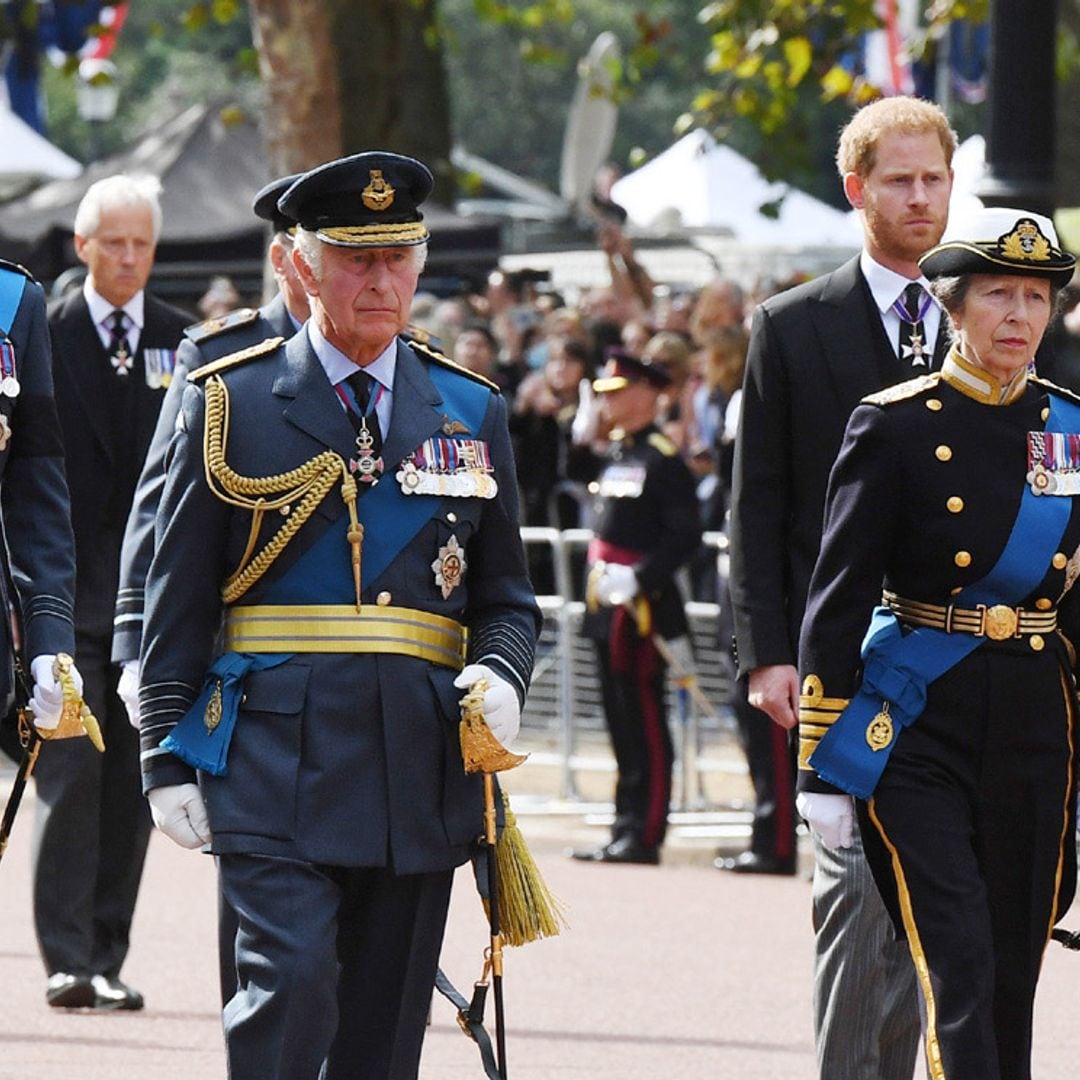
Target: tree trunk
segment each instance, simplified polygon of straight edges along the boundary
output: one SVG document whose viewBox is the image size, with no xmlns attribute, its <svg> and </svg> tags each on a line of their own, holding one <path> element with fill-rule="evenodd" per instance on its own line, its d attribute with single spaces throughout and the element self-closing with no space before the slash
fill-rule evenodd
<svg viewBox="0 0 1080 1080">
<path fill-rule="evenodd" d="M 404 3 L 399 0 L 327 0 L 336 46 L 342 108 L 342 149 L 345 154 L 377 149 L 409 154 L 425 162 L 436 176 L 436 200 L 447 204 L 452 198 L 452 171 L 449 161 L 451 140 L 446 71 L 438 38 L 434 31 L 437 0 Z"/>
<path fill-rule="evenodd" d="M 322 0 L 249 0 L 254 42 L 257 49 L 265 97 L 263 129 L 271 175 L 276 176 L 306 170 L 342 154 L 342 110 L 330 9 Z M 350 0 L 334 0 L 339 5 Z"/>
</svg>

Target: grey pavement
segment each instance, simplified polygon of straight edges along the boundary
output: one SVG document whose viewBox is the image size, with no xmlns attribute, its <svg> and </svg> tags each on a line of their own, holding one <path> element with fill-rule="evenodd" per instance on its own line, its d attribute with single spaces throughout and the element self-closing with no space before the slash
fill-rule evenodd
<svg viewBox="0 0 1080 1080">
<path fill-rule="evenodd" d="M 660 868 L 589 865 L 565 858 L 567 848 L 601 842 L 606 837 L 611 771 L 600 744 L 586 747 L 576 776 L 577 800 L 560 797 L 562 773 L 549 748 L 537 743 L 533 759 L 505 779 L 520 823 L 548 883 L 567 907 L 570 926 L 560 937 L 507 951 L 505 962 L 509 1076 L 517 1080 L 781 1080 L 813 1080 L 815 1074 L 810 1017 L 810 896 L 807 878 L 740 877 L 715 871 L 710 864 L 717 851 L 736 852 L 746 846 L 748 786 L 735 752 L 721 754 L 710 783 L 710 806 L 676 813 Z M 130 1080 L 141 1077 L 225 1080 L 216 992 L 214 867 L 209 857 L 179 849 L 161 836 L 153 836 L 124 977 L 146 994 L 147 1009 L 141 1014 L 56 1013 L 44 1004 L 44 976 L 36 950 L 30 908 L 29 853 L 34 805 L 30 793 L 0 868 L 1 979 L 5 1015 L 0 1027 L 0 1080 Z M 1047 953 L 1036 1016 L 1036 1078 L 1050 1080 L 1075 1077 L 1080 1056 L 1080 1028 L 1074 1016 L 1080 957 L 1052 944 Z M 457 878 L 442 966 L 459 987 L 467 988 L 480 973 L 487 928 L 468 873 Z M 483 1076 L 475 1049 L 458 1028 L 450 1006 L 437 997 L 423 1057 L 422 1080 L 472 1080 Z M 1080 929 L 1080 906 L 1074 908 L 1065 924 Z M 0 774 L 0 793 L 6 794 L 11 770 Z"/>
</svg>

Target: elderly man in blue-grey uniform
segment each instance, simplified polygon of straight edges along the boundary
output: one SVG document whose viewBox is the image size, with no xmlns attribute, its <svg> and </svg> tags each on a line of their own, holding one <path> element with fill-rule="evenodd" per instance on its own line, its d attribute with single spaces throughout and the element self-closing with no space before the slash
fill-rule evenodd
<svg viewBox="0 0 1080 1080">
<path fill-rule="evenodd" d="M 172 445 L 148 582 L 140 695 L 144 781 L 157 826 L 185 847 L 208 845 L 218 857 L 224 892 L 241 917 L 237 945 L 238 990 L 223 1012 L 231 1080 L 405 1080 L 416 1076 L 454 869 L 467 860 L 480 827 L 483 799 L 478 776 L 464 774 L 458 741 L 459 698 L 483 678 L 488 725 L 504 743 L 516 734 L 540 625 L 519 536 L 517 497 L 503 400 L 492 386 L 418 346 L 400 341 L 423 262 L 427 233 L 419 207 L 431 190 L 431 175 L 421 162 L 373 151 L 321 166 L 296 181 L 278 205 L 299 222 L 294 261 L 311 301 L 312 318 L 285 346 L 272 340 L 193 371 Z M 213 656 L 221 630 L 225 652 Z"/>
<path fill-rule="evenodd" d="M 292 174 L 269 183 L 257 193 L 252 204 L 255 215 L 273 224 L 274 233 L 266 253 L 279 291 L 260 309 L 244 308 L 187 327 L 177 352 L 175 369 L 165 395 L 128 518 L 121 555 L 120 583 L 117 598 L 111 659 L 123 667 L 117 690 L 137 727 L 138 661 L 142 637 L 145 580 L 153 553 L 154 524 L 164 482 L 166 454 L 178 419 L 187 373 L 221 357 L 275 337 L 291 338 L 309 316 L 308 300 L 291 261 L 295 223 L 278 212 L 277 201 L 300 174 Z"/>
<path fill-rule="evenodd" d="M 57 727 L 64 700 L 53 667 L 58 653 L 74 653 L 73 609 L 75 558 L 61 436 L 54 398 L 49 337 L 43 291 L 23 268 L 0 259 L 0 514 L 4 543 L 0 545 L 0 595 L 4 616 L 0 621 L 0 705 L 6 715 L 11 708 L 16 691 L 15 651 L 29 666 L 34 685 L 30 703 L 36 726 L 46 734 Z M 81 674 L 71 669 L 78 691 L 82 691 Z M 14 640 L 12 630 L 17 625 L 22 641 Z"/>
<path fill-rule="evenodd" d="M 117 691 L 124 702 L 133 725 L 138 728 L 138 660 L 142 639 L 145 580 L 153 554 L 155 523 L 165 479 L 165 460 L 180 411 L 187 373 L 221 357 L 275 337 L 290 339 L 309 316 L 308 299 L 291 259 L 295 222 L 278 211 L 277 201 L 300 175 L 292 174 L 269 183 L 254 196 L 253 212 L 274 227 L 267 254 L 277 287 L 276 295 L 260 309 L 245 308 L 188 327 L 178 350 L 175 369 L 163 402 L 124 533 L 111 658 L 122 666 Z M 237 918 L 219 893 L 219 973 L 223 1004 L 236 992 L 234 948 Z"/>
</svg>

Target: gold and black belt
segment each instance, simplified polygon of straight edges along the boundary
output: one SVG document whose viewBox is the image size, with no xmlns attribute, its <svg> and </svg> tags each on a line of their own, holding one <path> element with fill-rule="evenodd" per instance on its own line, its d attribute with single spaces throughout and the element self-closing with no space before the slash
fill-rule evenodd
<svg viewBox="0 0 1080 1080">
<path fill-rule="evenodd" d="M 1055 633 L 1057 626 L 1057 610 L 1033 611 L 1001 604 L 989 606 L 979 605 L 971 609 L 925 603 L 901 597 L 886 589 L 883 593 L 883 601 L 904 623 L 942 630 L 948 633 L 965 633 L 997 641 Z"/>
<path fill-rule="evenodd" d="M 230 651 L 254 653 L 358 653 L 407 655 L 459 670 L 464 667 L 467 638 L 466 628 L 454 620 L 417 609 L 389 606 L 364 605 L 359 612 L 353 605 L 236 605 L 227 610 L 225 624 L 225 647 Z"/>
</svg>

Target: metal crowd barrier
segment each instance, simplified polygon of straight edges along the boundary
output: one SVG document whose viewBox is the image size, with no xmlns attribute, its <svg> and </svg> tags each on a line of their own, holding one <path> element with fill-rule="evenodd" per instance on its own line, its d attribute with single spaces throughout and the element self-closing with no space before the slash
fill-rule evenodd
<svg viewBox="0 0 1080 1080">
<path fill-rule="evenodd" d="M 610 768 L 610 755 L 600 760 L 595 755 L 596 736 L 606 733 L 593 643 L 582 636 L 584 556 L 593 531 L 525 526 L 520 531 L 527 551 L 533 559 L 545 552 L 550 558 L 555 592 L 536 597 L 544 617 L 532 684 L 522 721 L 522 729 L 553 748 L 560 769 L 559 794 L 566 800 L 579 799 L 577 775 L 584 768 Z M 669 715 L 676 752 L 674 809 L 691 810 L 707 806 L 705 779 L 710 770 L 722 767 L 722 753 L 736 737 L 731 711 L 732 669 L 727 643 L 720 640 L 720 602 L 690 601 L 686 605 L 694 654 L 697 682 L 712 709 L 707 714 L 687 690 L 676 687 L 669 674 Z M 727 577 L 727 537 L 721 533 L 705 533 L 705 547 L 715 553 L 720 579 Z M 593 757 L 587 757 L 590 743 L 594 749 Z"/>
</svg>

